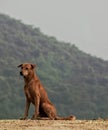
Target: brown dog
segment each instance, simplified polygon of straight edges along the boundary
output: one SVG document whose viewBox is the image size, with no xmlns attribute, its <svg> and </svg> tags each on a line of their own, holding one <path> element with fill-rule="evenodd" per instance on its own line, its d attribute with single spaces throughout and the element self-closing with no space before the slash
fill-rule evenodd
<svg viewBox="0 0 108 130">
<path fill-rule="evenodd" d="M 25 63 L 20 65 L 17 67 L 21 67 L 20 75 L 24 77 L 25 84 L 24 89 L 24 90 L 26 97 L 26 105 L 24 117 L 21 119 L 25 119 L 27 118 L 30 105 L 30 103 L 33 103 L 35 107 L 35 112 L 32 118 L 33 119 L 38 119 L 40 116 L 40 119 L 44 119 L 49 118 L 47 119 L 66 120 L 72 120 L 76 118 L 74 116 L 64 117 L 66 118 L 60 117 L 58 117 L 56 113 L 56 109 L 54 105 L 51 102 L 48 97 L 47 93 L 45 89 L 41 83 L 39 79 L 36 75 L 34 71 L 34 70 L 36 66 L 36 65 L 29 63 Z"/>
</svg>

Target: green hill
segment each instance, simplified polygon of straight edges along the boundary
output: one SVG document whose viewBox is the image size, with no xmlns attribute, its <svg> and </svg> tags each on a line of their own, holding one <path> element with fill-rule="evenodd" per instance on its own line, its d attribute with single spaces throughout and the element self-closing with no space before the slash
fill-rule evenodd
<svg viewBox="0 0 108 130">
<path fill-rule="evenodd" d="M 37 74 L 47 90 L 49 97 L 56 107 L 59 115 L 68 115 L 73 114 L 82 119 L 88 118 L 87 119 L 99 117 L 108 117 L 108 61 L 105 61 L 99 58 L 94 57 L 79 50 L 76 46 L 69 43 L 62 42 L 58 41 L 54 37 L 50 37 L 42 33 L 39 28 L 35 28 L 32 26 L 23 24 L 21 21 L 13 19 L 8 16 L 0 14 L 0 74 L 0 119 L 5 118 L 18 118 L 22 116 L 24 112 L 25 101 L 25 97 L 23 91 L 23 79 L 19 75 L 19 70 L 17 67 L 20 63 L 29 62 L 37 64 L 37 71 L 36 69 Z M 31 108 L 31 112 L 33 115 L 33 108 Z"/>
</svg>

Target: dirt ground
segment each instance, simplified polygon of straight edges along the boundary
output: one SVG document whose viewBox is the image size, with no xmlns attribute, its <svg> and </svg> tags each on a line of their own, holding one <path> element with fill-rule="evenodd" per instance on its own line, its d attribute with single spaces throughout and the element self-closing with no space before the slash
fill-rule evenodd
<svg viewBox="0 0 108 130">
<path fill-rule="evenodd" d="M 100 120 L 76 120 L 72 121 L 54 120 L 0 120 L 0 130 L 108 130 L 108 121 Z"/>
</svg>

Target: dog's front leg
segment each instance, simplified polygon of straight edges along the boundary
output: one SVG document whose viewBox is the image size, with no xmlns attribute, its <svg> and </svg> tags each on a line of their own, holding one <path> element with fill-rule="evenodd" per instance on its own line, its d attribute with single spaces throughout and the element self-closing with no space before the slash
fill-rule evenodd
<svg viewBox="0 0 108 130">
<path fill-rule="evenodd" d="M 40 100 L 40 96 L 38 94 L 35 98 L 35 105 L 34 103 L 35 107 L 35 112 L 32 118 L 33 119 L 37 119 L 38 116 L 39 118 L 39 108 Z"/>
<path fill-rule="evenodd" d="M 26 100 L 26 104 L 24 117 L 20 119 L 23 120 L 27 119 L 28 115 L 28 113 L 30 105 L 30 102 L 27 98 Z"/>
</svg>

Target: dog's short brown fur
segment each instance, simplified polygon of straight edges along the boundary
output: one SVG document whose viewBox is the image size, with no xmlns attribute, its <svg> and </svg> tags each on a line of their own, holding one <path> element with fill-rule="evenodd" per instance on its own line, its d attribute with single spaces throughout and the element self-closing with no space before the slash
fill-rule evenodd
<svg viewBox="0 0 108 130">
<path fill-rule="evenodd" d="M 35 107 L 35 112 L 32 118 L 33 119 L 38 119 L 36 118 L 45 119 L 59 119 L 57 120 L 61 119 L 65 120 L 65 119 L 69 120 L 73 119 L 72 120 L 76 118 L 74 116 L 64 117 L 66 118 L 60 117 L 58 117 L 56 113 L 56 109 L 54 105 L 51 102 L 48 97 L 47 93 L 45 89 L 41 83 L 39 79 L 36 75 L 34 71 L 34 70 L 36 66 L 36 65 L 29 63 L 25 63 L 20 65 L 17 67 L 21 67 L 20 76 L 21 74 L 24 78 L 25 83 L 24 90 L 26 97 L 26 105 L 24 117 L 21 119 L 25 119 L 27 118 L 30 105 L 30 103 L 33 103 Z"/>
</svg>

